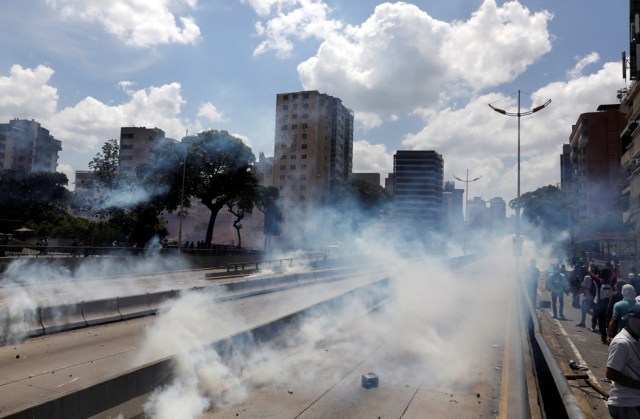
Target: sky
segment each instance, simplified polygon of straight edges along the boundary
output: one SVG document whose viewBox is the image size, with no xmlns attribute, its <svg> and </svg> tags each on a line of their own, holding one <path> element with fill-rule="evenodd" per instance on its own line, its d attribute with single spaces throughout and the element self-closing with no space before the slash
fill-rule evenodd
<svg viewBox="0 0 640 419">
<path fill-rule="evenodd" d="M 276 94 L 312 89 L 339 98 L 355 115 L 353 172 L 380 172 L 382 180 L 393 171 L 393 154 L 398 150 L 434 150 L 443 155 L 445 180 L 481 178 L 468 184 L 469 197 L 513 199 L 517 193 L 517 118 L 494 113 L 488 104 L 517 113 L 520 90 L 522 112 L 550 100 L 550 105 L 536 114 L 521 118 L 521 193 L 560 183 L 559 157 L 581 112 L 594 112 L 600 104 L 618 103 L 617 92 L 629 84 L 622 77 L 621 53 L 628 50 L 628 1 L 589 0 L 439 0 L 387 3 L 365 0 L 0 0 L 0 124 L 15 118 L 36 120 L 62 143 L 57 170 L 68 175 L 72 190 L 75 170 L 85 170 L 107 140 L 118 137 L 122 126 L 158 127 L 175 139 L 207 129 L 225 130 L 244 140 L 257 155 L 274 156 Z"/>
</svg>

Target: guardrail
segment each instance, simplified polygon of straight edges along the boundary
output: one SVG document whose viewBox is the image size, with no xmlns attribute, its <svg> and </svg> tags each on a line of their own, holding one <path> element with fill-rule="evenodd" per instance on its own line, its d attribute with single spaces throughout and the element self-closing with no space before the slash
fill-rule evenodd
<svg viewBox="0 0 640 419">
<path fill-rule="evenodd" d="M 559 418 L 582 419 L 586 417 L 579 404 L 566 378 L 553 353 L 542 334 L 539 322 L 529 297 L 524 286 L 517 280 L 518 286 L 518 292 L 530 345 L 531 354 L 535 369 L 539 395 L 542 401 L 541 406 L 548 418 Z"/>
</svg>

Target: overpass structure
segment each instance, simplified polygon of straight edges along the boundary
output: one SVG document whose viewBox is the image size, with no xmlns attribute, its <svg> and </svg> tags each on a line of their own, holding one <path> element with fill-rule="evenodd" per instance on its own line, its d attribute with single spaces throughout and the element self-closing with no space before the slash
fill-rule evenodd
<svg viewBox="0 0 640 419">
<path fill-rule="evenodd" d="M 104 279 L 92 285 L 54 284 L 13 285 L 2 289 L 0 307 L 5 321 L 20 326 L 18 331 L 4 326 L 5 345 L 0 348 L 0 417 L 134 417 L 143 414 L 153 417 L 394 417 L 402 418 L 443 417 L 589 417 L 593 407 L 575 394 L 553 348 L 546 344 L 549 323 L 519 295 L 516 281 L 499 284 L 493 297 L 480 295 L 489 306 L 509 302 L 501 307 L 481 307 L 474 300 L 460 301 L 455 297 L 479 296 L 477 292 L 463 294 L 460 290 L 478 285 L 464 283 L 439 287 L 412 278 L 426 261 L 411 260 L 395 266 L 326 265 L 317 262 L 304 269 L 280 265 L 279 272 L 240 276 L 237 267 Z M 436 272 L 454 269 L 466 278 L 473 259 L 456 259 Z M 36 308 L 16 310 L 12 305 L 25 287 Z M 52 293 L 62 294 L 57 300 L 64 302 L 50 305 Z M 447 297 L 440 288 L 455 292 Z M 70 291 L 81 287 L 84 295 Z"/>
</svg>

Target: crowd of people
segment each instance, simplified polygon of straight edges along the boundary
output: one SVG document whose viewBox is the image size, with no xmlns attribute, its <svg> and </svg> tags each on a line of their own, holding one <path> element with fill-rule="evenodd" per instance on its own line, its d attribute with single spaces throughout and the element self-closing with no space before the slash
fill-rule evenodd
<svg viewBox="0 0 640 419">
<path fill-rule="evenodd" d="M 614 262 L 606 263 L 602 269 L 587 258 L 580 258 L 568 272 L 565 265 L 551 263 L 544 273 L 537 266 L 537 261 L 532 259 L 524 274 L 525 288 L 535 308 L 540 281 L 544 280 L 544 288 L 551 293 L 551 306 L 554 319 L 565 320 L 564 311 L 564 297 L 571 295 L 572 307 L 580 308 L 581 318 L 576 327 L 590 328 L 591 331 L 599 333 L 601 342 L 608 345 L 608 354 L 606 376 L 612 383 L 608 401 L 608 411 L 613 418 L 640 418 L 640 277 L 635 267 L 631 268 L 626 276 L 619 277 L 620 265 Z"/>
</svg>

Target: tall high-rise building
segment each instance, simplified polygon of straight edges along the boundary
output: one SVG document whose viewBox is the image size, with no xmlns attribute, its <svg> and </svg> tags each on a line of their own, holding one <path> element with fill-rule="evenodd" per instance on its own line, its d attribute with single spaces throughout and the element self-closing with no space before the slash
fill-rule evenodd
<svg viewBox="0 0 640 419">
<path fill-rule="evenodd" d="M 44 128 L 36 120 L 14 119 L 6 124 L 0 124 L 0 169 L 9 169 L 24 170 L 30 172 L 55 172 L 57 168 L 58 152 L 62 150 L 61 141 L 57 140 Z"/>
<path fill-rule="evenodd" d="M 410 222 L 418 230 L 432 230 L 441 228 L 444 216 L 443 195 L 444 162 L 442 156 L 434 151 L 403 150 L 397 151 L 394 157 L 394 220 Z"/>
<path fill-rule="evenodd" d="M 571 148 L 570 144 L 563 144 L 563 151 L 560 157 L 561 179 L 561 189 L 564 190 L 571 187 L 573 180 L 573 168 L 570 157 L 571 153 Z"/>
<path fill-rule="evenodd" d="M 320 206 L 326 201 L 329 191 L 339 182 L 348 180 L 352 170 L 353 148 L 353 131 L 354 117 L 353 112 L 344 106 L 340 99 L 314 91 L 303 91 L 299 92 L 276 94 L 276 116 L 273 185 L 279 189 L 283 211 L 283 235 L 300 231 L 300 224 L 312 208 Z"/>
<path fill-rule="evenodd" d="M 463 201 L 464 189 L 455 189 L 455 181 L 446 181 L 445 184 L 443 194 L 443 201 L 445 216 L 446 214 L 447 225 L 450 230 L 458 229 L 464 225 Z"/>
<path fill-rule="evenodd" d="M 621 168 L 621 144 L 620 135 L 625 125 L 625 115 L 619 110 L 620 104 L 600 105 L 597 112 L 582 113 L 572 128 L 570 139 L 570 160 L 574 171 L 573 175 L 574 209 L 575 221 L 592 216 L 597 216 L 612 212 L 618 212 L 622 218 L 621 194 L 625 177 L 624 172 Z"/>
</svg>

